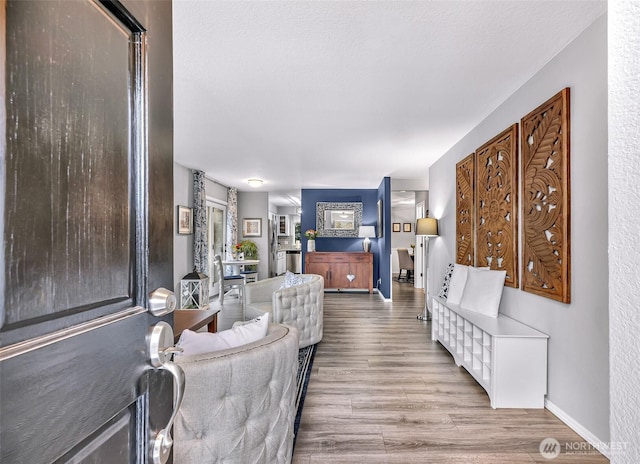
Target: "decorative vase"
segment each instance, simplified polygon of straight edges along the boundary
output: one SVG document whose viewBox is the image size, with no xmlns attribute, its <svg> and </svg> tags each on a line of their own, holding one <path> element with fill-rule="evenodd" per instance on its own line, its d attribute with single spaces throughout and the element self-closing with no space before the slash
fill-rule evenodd
<svg viewBox="0 0 640 464">
<path fill-rule="evenodd" d="M 315 244 L 315 240 L 311 239 L 310 238 L 307 242 L 307 252 L 315 252 L 316 248 Z"/>
</svg>

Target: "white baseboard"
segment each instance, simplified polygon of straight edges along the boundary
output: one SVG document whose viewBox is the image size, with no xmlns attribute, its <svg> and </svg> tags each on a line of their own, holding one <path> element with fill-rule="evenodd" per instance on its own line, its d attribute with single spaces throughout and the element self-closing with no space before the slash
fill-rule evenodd
<svg viewBox="0 0 640 464">
<path fill-rule="evenodd" d="M 390 298 L 386 298 L 382 293 L 379 289 L 374 289 L 374 291 L 378 294 L 379 298 L 380 299 L 385 302 L 390 302 L 393 300 Z"/>
<path fill-rule="evenodd" d="M 604 442 L 597 437 L 560 408 L 556 405 L 547 399 L 545 399 L 545 408 L 547 409 L 573 430 L 602 454 L 610 460 L 611 458 L 610 452 L 606 442 Z"/>
</svg>

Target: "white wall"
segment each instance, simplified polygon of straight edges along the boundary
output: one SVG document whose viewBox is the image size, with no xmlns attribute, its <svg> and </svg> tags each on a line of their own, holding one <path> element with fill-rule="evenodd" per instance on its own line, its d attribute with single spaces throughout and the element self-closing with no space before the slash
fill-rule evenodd
<svg viewBox="0 0 640 464">
<path fill-rule="evenodd" d="M 637 238 L 640 224 L 640 96 L 640 2 L 609 2 L 609 207 L 609 280 L 611 391 L 611 419 L 612 463 L 634 464 L 640 462 L 640 422 L 637 415 L 640 410 L 640 335 L 640 313 L 638 306 L 640 299 L 640 280 L 637 275 L 640 258 L 640 243 Z"/>
<path fill-rule="evenodd" d="M 180 279 L 185 275 L 193 270 L 193 234 L 187 235 L 178 235 L 176 223 L 177 215 L 177 205 L 193 207 L 193 177 L 192 170 L 174 162 L 174 249 L 174 271 L 173 278 L 176 295 L 179 295 L 179 291 Z"/>
<path fill-rule="evenodd" d="M 257 243 L 259 250 L 259 257 L 261 261 L 258 267 L 259 279 L 268 278 L 268 258 L 269 254 L 268 233 L 268 193 L 254 192 L 238 192 L 238 213 L 239 241 L 243 240 L 242 233 L 242 218 L 262 218 L 262 238 L 249 238 Z M 186 274 L 193 270 L 193 235 L 178 235 L 175 223 L 177 211 L 174 215 L 174 281 L 176 294 L 179 290 L 180 279 Z M 193 177 L 192 170 L 174 162 L 174 204 L 193 207 Z M 207 197 L 226 202 L 228 188 L 209 179 L 205 179 L 205 188 Z"/>
<path fill-rule="evenodd" d="M 427 191 L 416 191 L 415 194 L 415 203 L 417 206 L 420 202 L 424 202 L 427 213 L 429 210 L 429 192 Z"/>
<path fill-rule="evenodd" d="M 392 232 L 391 235 L 392 261 L 392 273 L 397 274 L 399 271 L 399 266 L 397 252 L 397 248 L 406 248 L 411 252 L 410 246 L 416 244 L 415 230 L 414 230 L 416 218 L 415 217 L 415 208 L 412 204 L 407 206 L 393 206 L 391 210 L 391 223 L 400 223 L 401 232 Z M 403 227 L 404 223 L 410 223 L 412 228 L 410 232 L 403 232 Z"/>
<path fill-rule="evenodd" d="M 609 438 L 609 376 L 607 223 L 607 23 L 604 15 L 578 37 L 432 166 L 429 172 L 430 215 L 439 219 L 440 237 L 433 239 L 429 278 L 431 288 L 439 288 L 447 263 L 455 261 L 455 164 L 478 147 L 534 109 L 565 87 L 571 88 L 571 209 L 572 303 L 568 305 L 512 288 L 505 288 L 500 311 L 549 335 L 548 374 L 548 407 L 591 441 L 607 442 Z"/>
<path fill-rule="evenodd" d="M 238 192 L 238 242 L 246 238 L 242 236 L 242 219 L 247 218 L 262 218 L 262 237 L 246 237 L 256 243 L 258 247 L 258 258 L 260 262 L 258 266 L 258 276 L 259 280 L 266 279 L 269 275 L 269 245 L 268 222 L 268 212 L 269 206 L 268 193 L 264 192 Z"/>
<path fill-rule="evenodd" d="M 205 189 L 207 198 L 215 199 L 223 204 L 227 203 L 228 188 L 227 187 L 205 177 Z"/>
<path fill-rule="evenodd" d="M 404 190 L 411 191 L 428 191 L 428 178 L 414 179 L 402 179 L 393 177 L 390 179 L 391 185 L 391 190 L 394 191 Z"/>
</svg>

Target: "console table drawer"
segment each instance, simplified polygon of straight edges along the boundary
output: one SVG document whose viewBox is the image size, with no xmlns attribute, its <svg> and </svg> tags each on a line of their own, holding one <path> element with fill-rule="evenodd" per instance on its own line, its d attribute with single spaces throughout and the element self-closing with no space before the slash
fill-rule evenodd
<svg viewBox="0 0 640 464">
<path fill-rule="evenodd" d="M 353 254 L 350 259 L 350 262 L 357 263 L 368 263 L 372 262 L 373 256 L 373 255 L 369 253 L 365 254 L 364 253 L 362 254 Z"/>
<path fill-rule="evenodd" d="M 306 259 L 311 263 L 346 263 L 350 262 L 350 256 L 344 256 L 344 253 L 315 252 L 311 252 L 306 254 Z"/>
</svg>

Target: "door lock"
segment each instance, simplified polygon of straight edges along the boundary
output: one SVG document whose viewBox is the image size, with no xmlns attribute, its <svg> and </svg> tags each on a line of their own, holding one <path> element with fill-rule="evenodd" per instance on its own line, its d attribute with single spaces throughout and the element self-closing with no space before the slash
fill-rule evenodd
<svg viewBox="0 0 640 464">
<path fill-rule="evenodd" d="M 157 317 L 160 317 L 173 312 L 176 309 L 177 301 L 174 293 L 167 289 L 160 287 L 152 292 L 149 296 L 149 310 L 151 314 Z"/>
</svg>

